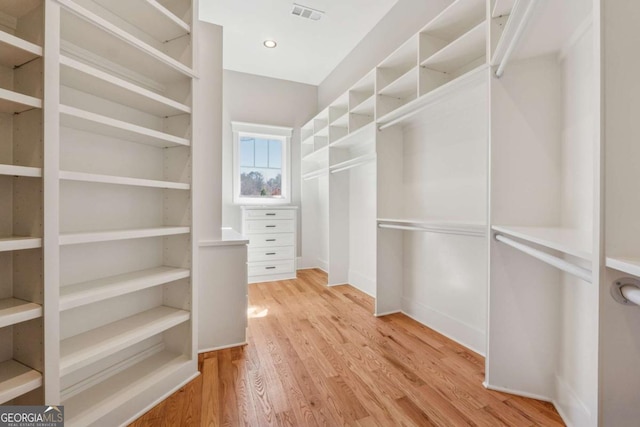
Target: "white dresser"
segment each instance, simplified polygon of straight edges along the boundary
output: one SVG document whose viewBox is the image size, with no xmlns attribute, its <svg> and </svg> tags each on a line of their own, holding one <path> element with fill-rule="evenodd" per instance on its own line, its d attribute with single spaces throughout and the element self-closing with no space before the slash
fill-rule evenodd
<svg viewBox="0 0 640 427">
<path fill-rule="evenodd" d="M 248 267 L 248 282 L 253 283 L 296 278 L 296 261 L 297 253 L 296 249 L 297 211 L 297 206 L 267 207 L 246 207 L 242 207 L 242 234 L 249 239 L 247 269 Z"/>
</svg>

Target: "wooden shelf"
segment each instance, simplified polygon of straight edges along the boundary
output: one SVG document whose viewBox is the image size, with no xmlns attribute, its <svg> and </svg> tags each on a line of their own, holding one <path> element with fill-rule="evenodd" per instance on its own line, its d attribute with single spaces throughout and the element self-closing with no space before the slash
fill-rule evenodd
<svg viewBox="0 0 640 427">
<path fill-rule="evenodd" d="M 486 5 L 484 0 L 457 0 L 448 7 L 425 26 L 421 32 L 443 40 L 452 41 L 456 39 L 484 20 L 486 15 Z"/>
<path fill-rule="evenodd" d="M 21 65 L 34 59 L 42 56 L 43 52 L 42 47 L 22 39 L 0 30 L 0 66 L 9 67 L 13 68 Z"/>
<path fill-rule="evenodd" d="M 61 84 L 105 99 L 162 117 L 183 114 L 191 114 L 191 108 L 185 105 L 105 72 L 65 56 L 60 57 L 61 70 L 60 74 Z"/>
<path fill-rule="evenodd" d="M 640 277 L 640 257 L 606 257 L 606 263 L 607 267 L 618 270 L 625 273 L 638 277 Z"/>
<path fill-rule="evenodd" d="M 180 190 L 190 190 L 190 184 L 176 182 L 172 182 L 124 177 L 68 171 L 60 171 L 59 176 L 61 180 L 95 183 L 135 186 L 143 187 Z"/>
<path fill-rule="evenodd" d="M 492 12 L 492 18 L 496 18 L 502 16 L 509 15 L 514 5 L 515 0 L 496 0 Z"/>
<path fill-rule="evenodd" d="M 42 169 L 40 168 L 19 166 L 3 164 L 0 164 L 0 175 L 12 176 L 27 177 L 34 177 L 38 178 L 42 177 Z"/>
<path fill-rule="evenodd" d="M 591 261 L 592 252 L 591 248 L 592 244 L 584 235 L 577 230 L 557 227 L 530 227 L 508 226 L 492 226 L 493 231 L 513 237 L 573 256 L 589 261 Z"/>
<path fill-rule="evenodd" d="M 156 0 L 140 0 L 136 1 L 126 0 L 96 0 L 96 2 L 156 39 L 162 42 L 168 41 L 190 33 L 191 29 L 189 25 L 183 21 Z"/>
<path fill-rule="evenodd" d="M 6 89 L 0 88 L 0 113 L 18 113 L 37 108 L 42 108 L 42 100 L 26 95 L 11 91 Z"/>
<path fill-rule="evenodd" d="M 41 305 L 26 301 L 14 298 L 8 298 L 4 299 L 0 299 L 0 328 L 6 327 L 15 324 L 42 317 L 43 310 Z"/>
<path fill-rule="evenodd" d="M 3 404 L 13 399 L 38 388 L 42 386 L 42 377 L 41 373 L 26 366 L 14 360 L 8 360 L 0 363 L 0 404 Z"/>
<path fill-rule="evenodd" d="M 340 139 L 331 143 L 329 147 L 338 148 L 345 148 L 347 149 L 355 147 L 364 145 L 369 143 L 373 145 L 376 131 L 376 126 L 373 122 L 369 124 L 362 127 Z"/>
<path fill-rule="evenodd" d="M 188 139 L 179 137 L 133 124 L 68 106 L 60 105 L 61 124 L 68 127 L 134 142 L 163 148 L 181 146 L 189 146 L 190 142 Z"/>
<path fill-rule="evenodd" d="M 383 228 L 394 228 L 401 230 L 416 229 L 413 231 L 420 231 L 447 234 L 465 235 L 481 237 L 485 237 L 487 225 L 481 222 L 449 220 L 440 220 L 401 218 L 377 218 L 378 226 L 383 226 Z"/>
<path fill-rule="evenodd" d="M 422 62 L 420 66 L 445 73 L 451 73 L 470 63 L 486 54 L 486 20 L 457 39 Z"/>
<path fill-rule="evenodd" d="M 189 359 L 182 355 L 178 355 L 163 351 L 145 359 L 138 363 L 114 375 L 86 390 L 62 401 L 65 408 L 66 422 L 69 427 L 76 426 L 80 427 L 90 425 L 104 418 L 111 412 L 150 389 L 157 387 L 165 380 L 186 369 L 190 363 Z"/>
<path fill-rule="evenodd" d="M 86 282 L 69 285 L 60 287 L 60 299 L 59 310 L 63 311 L 85 305 L 127 294 L 141 290 L 161 285 L 185 278 L 190 277 L 190 270 L 163 266 L 99 279 Z"/>
<path fill-rule="evenodd" d="M 386 86 L 379 91 L 380 95 L 388 96 L 400 99 L 404 99 L 413 96 L 417 96 L 418 90 L 418 70 L 417 66 L 408 71 Z"/>
<path fill-rule="evenodd" d="M 42 247 L 42 238 L 26 237 L 19 237 L 0 237 L 0 252 L 31 249 L 38 248 Z"/>
<path fill-rule="evenodd" d="M 113 52 L 118 52 L 117 58 L 118 64 L 138 74 L 149 77 L 157 82 L 168 83 L 183 79 L 196 77 L 192 68 L 184 64 L 138 39 L 105 19 L 82 7 L 72 0 L 58 0 L 63 7 L 61 15 L 61 35 L 63 40 L 78 48 L 88 50 L 99 57 L 109 60 L 113 58 Z"/>
<path fill-rule="evenodd" d="M 350 113 L 355 114 L 374 117 L 375 101 L 375 95 L 371 95 L 371 96 L 350 110 Z"/>
<path fill-rule="evenodd" d="M 164 306 L 158 307 L 63 340 L 60 344 L 60 375 L 64 376 L 151 337 L 189 320 L 191 314 L 187 311 Z"/>
<path fill-rule="evenodd" d="M 163 227 L 119 230 L 61 234 L 59 238 L 59 244 L 64 245 L 81 244 L 102 242 L 133 239 L 169 236 L 174 235 L 187 234 L 191 231 L 189 227 L 172 227 L 167 226 Z"/>
</svg>

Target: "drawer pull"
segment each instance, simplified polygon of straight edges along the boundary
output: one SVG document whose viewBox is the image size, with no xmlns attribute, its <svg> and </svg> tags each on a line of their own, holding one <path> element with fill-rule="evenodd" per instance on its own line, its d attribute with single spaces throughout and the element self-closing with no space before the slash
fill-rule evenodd
<svg viewBox="0 0 640 427">
<path fill-rule="evenodd" d="M 267 213 L 264 215 L 269 216 L 274 216 L 277 214 L 275 213 Z"/>
<path fill-rule="evenodd" d="M 272 267 L 266 267 L 264 268 L 268 270 L 275 269 L 277 268 L 275 266 L 270 266 Z"/>
<path fill-rule="evenodd" d="M 275 225 L 267 225 L 264 227 L 269 228 L 274 228 L 277 226 Z"/>
<path fill-rule="evenodd" d="M 276 255 L 276 253 L 274 252 L 269 252 L 271 253 L 267 253 L 264 255 Z"/>
<path fill-rule="evenodd" d="M 275 239 L 267 239 L 264 241 L 269 242 L 274 242 L 277 240 Z"/>
</svg>

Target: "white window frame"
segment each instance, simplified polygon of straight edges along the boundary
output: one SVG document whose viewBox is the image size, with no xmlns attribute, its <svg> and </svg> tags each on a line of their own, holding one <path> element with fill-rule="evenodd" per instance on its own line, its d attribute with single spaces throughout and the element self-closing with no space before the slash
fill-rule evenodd
<svg viewBox="0 0 640 427">
<path fill-rule="evenodd" d="M 294 128 L 241 122 L 231 122 L 233 137 L 233 195 L 234 203 L 238 205 L 281 205 L 291 203 L 291 139 Z M 239 149 L 240 134 L 253 136 L 268 139 L 271 137 L 276 137 L 283 140 L 282 184 L 281 197 L 277 198 L 272 198 L 244 197 L 240 195 L 241 188 L 240 177 L 241 173 Z"/>
</svg>

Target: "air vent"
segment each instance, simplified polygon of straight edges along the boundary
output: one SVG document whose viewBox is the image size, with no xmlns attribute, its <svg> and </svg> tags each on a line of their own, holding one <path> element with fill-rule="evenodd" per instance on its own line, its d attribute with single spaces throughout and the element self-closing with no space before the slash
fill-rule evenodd
<svg viewBox="0 0 640 427">
<path fill-rule="evenodd" d="M 298 16 L 302 18 L 310 19 L 316 21 L 320 20 L 324 14 L 324 12 L 294 3 L 292 9 L 292 14 Z"/>
</svg>

